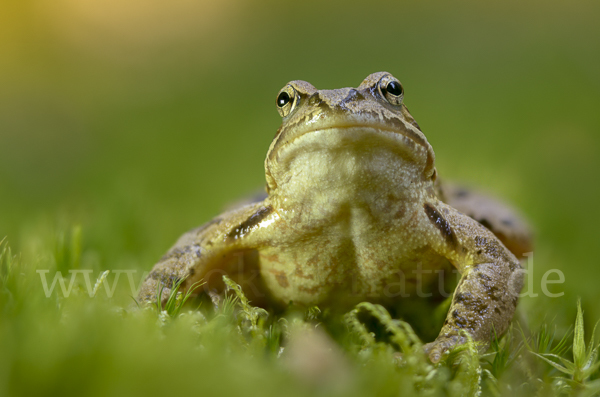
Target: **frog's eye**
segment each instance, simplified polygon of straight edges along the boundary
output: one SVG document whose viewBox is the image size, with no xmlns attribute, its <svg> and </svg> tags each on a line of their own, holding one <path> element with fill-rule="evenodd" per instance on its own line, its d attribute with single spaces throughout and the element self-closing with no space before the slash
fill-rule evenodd
<svg viewBox="0 0 600 397">
<path fill-rule="evenodd" d="M 402 86 L 400 82 L 391 75 L 386 75 L 379 81 L 378 86 L 380 93 L 390 104 L 395 105 L 399 105 L 402 103 L 404 91 Z"/>
<path fill-rule="evenodd" d="M 290 85 L 286 85 L 279 93 L 276 100 L 277 109 L 280 115 L 284 117 L 290 114 L 294 108 L 297 102 L 297 93 L 295 89 Z"/>
<path fill-rule="evenodd" d="M 279 107 L 283 107 L 289 103 L 291 99 L 288 93 L 284 91 L 280 93 L 277 99 L 277 104 Z"/>
</svg>

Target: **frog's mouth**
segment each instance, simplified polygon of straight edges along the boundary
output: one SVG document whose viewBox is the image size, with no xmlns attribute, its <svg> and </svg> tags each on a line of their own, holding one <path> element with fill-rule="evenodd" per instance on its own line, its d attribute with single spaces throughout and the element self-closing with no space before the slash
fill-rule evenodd
<svg viewBox="0 0 600 397">
<path fill-rule="evenodd" d="M 308 153 L 324 151 L 334 152 L 345 151 L 357 154 L 378 151 L 387 151 L 395 154 L 406 163 L 422 166 L 426 175 L 433 173 L 434 154 L 429 144 L 424 136 L 404 125 L 399 128 L 393 125 L 378 123 L 338 123 L 328 125 L 316 126 L 283 133 L 273 143 L 270 153 L 269 161 L 274 161 L 285 168 L 298 156 L 304 156 Z"/>
</svg>

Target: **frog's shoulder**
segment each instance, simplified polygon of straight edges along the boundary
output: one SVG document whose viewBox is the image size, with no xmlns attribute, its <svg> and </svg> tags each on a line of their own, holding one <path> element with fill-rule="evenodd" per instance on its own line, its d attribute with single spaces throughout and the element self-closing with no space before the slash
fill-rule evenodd
<svg viewBox="0 0 600 397">
<path fill-rule="evenodd" d="M 238 255 L 251 250 L 269 238 L 271 232 L 268 226 L 260 223 L 266 219 L 276 217 L 268 200 L 248 204 L 224 213 L 200 226 L 185 233 L 177 241 L 159 261 L 148 275 L 138 294 L 140 301 L 149 302 L 157 300 L 157 291 L 164 287 L 163 298 L 168 297 L 170 289 L 174 285 L 181 282 L 181 288 L 186 289 L 203 280 L 208 291 L 214 288 L 213 283 L 222 284 L 221 274 L 228 274 L 231 266 L 235 265 L 239 260 Z M 206 274 L 213 269 L 220 269 L 221 273 L 217 274 L 211 279 Z"/>
<path fill-rule="evenodd" d="M 533 233 L 530 226 L 523 216 L 516 210 L 503 202 L 477 190 L 458 184 L 445 181 L 437 183 L 437 192 L 440 199 L 447 204 L 472 218 L 493 232 L 502 242 L 517 258 L 521 258 L 524 254 L 532 250 Z"/>
</svg>

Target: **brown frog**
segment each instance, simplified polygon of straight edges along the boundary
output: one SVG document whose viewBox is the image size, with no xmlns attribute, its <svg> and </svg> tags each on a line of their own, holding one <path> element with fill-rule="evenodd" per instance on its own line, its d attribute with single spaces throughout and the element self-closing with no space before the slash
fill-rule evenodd
<svg viewBox="0 0 600 397">
<path fill-rule="evenodd" d="M 404 93 L 401 82 L 386 71 L 369 75 L 357 88 L 318 90 L 305 81 L 291 81 L 279 92 L 276 103 L 283 122 L 270 146 L 265 162 L 267 197 L 227 212 L 200 227 L 185 234 L 154 267 L 142 286 L 139 297 L 140 301 L 154 301 L 159 287 L 168 295 L 174 281 L 185 279 L 180 287 L 183 291 L 200 280 L 206 282 L 199 291 L 218 291 L 222 289 L 222 275 L 226 274 L 241 284 L 246 294 L 261 305 L 288 305 L 346 307 L 365 300 L 391 305 L 400 304 L 409 297 L 429 297 L 442 288 L 436 286 L 440 273 L 456 269 L 460 275 L 445 322 L 437 338 L 424 347 L 432 362 L 438 362 L 443 353 L 466 340 L 465 331 L 484 348 L 489 345 L 493 331 L 499 334 L 506 330 L 513 316 L 523 281 L 520 263 L 516 258 L 530 249 L 530 234 L 528 228 L 511 209 L 485 196 L 438 182 L 432 147 L 403 103 Z"/>
</svg>

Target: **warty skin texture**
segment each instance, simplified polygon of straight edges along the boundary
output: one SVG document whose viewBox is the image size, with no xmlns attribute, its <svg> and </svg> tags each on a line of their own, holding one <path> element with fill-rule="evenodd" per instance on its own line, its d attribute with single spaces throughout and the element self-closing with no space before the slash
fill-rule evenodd
<svg viewBox="0 0 600 397">
<path fill-rule="evenodd" d="M 157 287 L 163 286 L 167 295 L 174 280 L 184 278 L 183 290 L 202 279 L 205 283 L 199 291 L 222 291 L 221 275 L 226 274 L 241 284 L 246 294 L 257 304 L 283 306 L 291 303 L 307 306 L 345 307 L 367 300 L 389 305 L 401 304 L 404 296 L 413 296 L 432 286 L 438 278 L 436 271 L 456 268 L 461 276 L 446 320 L 437 338 L 424 347 L 431 360 L 437 363 L 443 353 L 465 340 L 465 331 L 485 349 L 489 345 L 493 329 L 498 335 L 506 330 L 514 313 L 523 281 L 520 263 L 497 236 L 520 255 L 530 248 L 531 236 L 526 226 L 512 210 L 484 196 L 443 184 L 438 180 L 433 149 L 404 104 L 400 82 L 387 72 L 370 74 L 357 88 L 318 90 L 305 81 L 292 81 L 285 86 L 278 97 L 278 110 L 284 119 L 266 155 L 265 168 L 268 195 L 262 201 L 251 203 L 223 214 L 197 229 L 187 232 L 154 267 L 142 286 L 140 301 L 155 301 Z M 452 207 L 454 201 L 463 211 L 473 209 L 473 218 Z M 486 227 L 477 221 L 478 217 L 486 219 Z M 502 229 L 503 234 L 495 235 L 493 229 Z M 401 284 L 402 294 L 394 293 Z M 424 270 L 416 276 L 414 269 Z"/>
</svg>

